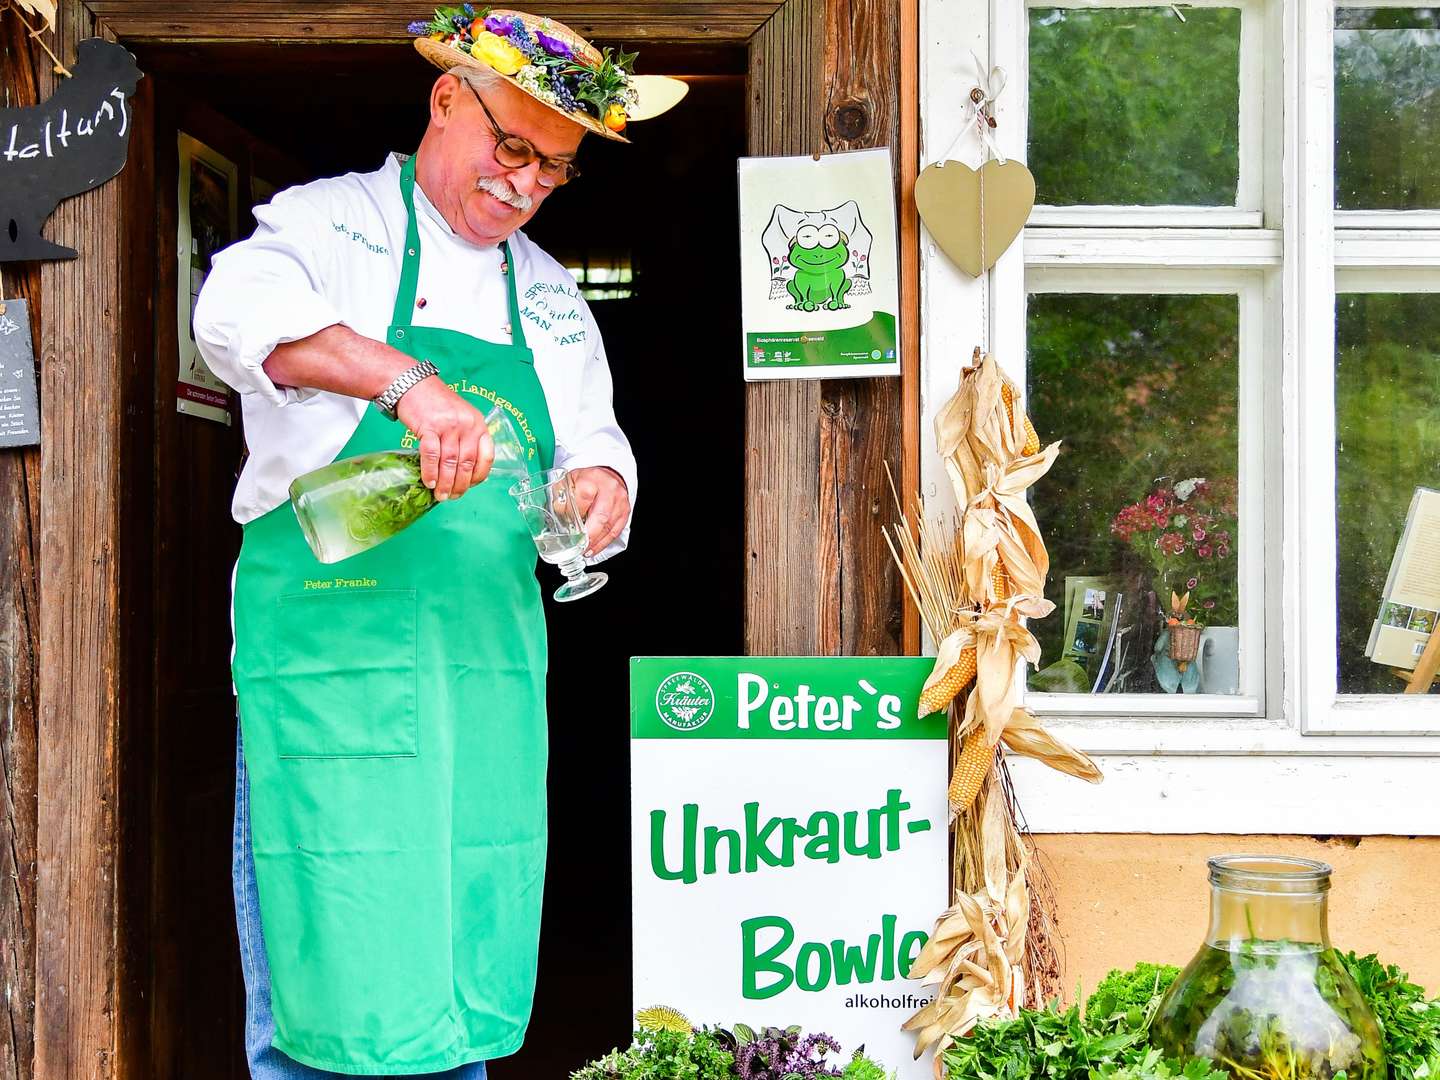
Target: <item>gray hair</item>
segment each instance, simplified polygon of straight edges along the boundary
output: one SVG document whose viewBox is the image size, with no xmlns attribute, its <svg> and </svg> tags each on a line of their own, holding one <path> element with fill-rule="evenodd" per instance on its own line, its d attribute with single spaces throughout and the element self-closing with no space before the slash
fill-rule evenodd
<svg viewBox="0 0 1440 1080">
<path fill-rule="evenodd" d="M 480 67 L 472 65 L 456 64 L 449 69 L 448 74 L 455 76 L 462 82 L 467 84 L 478 91 L 493 86 L 501 80 L 499 74 L 489 67 Z"/>
</svg>

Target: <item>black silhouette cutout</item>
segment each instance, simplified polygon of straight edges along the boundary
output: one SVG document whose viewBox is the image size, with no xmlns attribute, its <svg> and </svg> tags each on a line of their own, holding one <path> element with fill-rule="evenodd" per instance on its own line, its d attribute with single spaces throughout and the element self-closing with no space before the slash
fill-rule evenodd
<svg viewBox="0 0 1440 1080">
<path fill-rule="evenodd" d="M 123 47 L 96 37 L 79 42 L 72 77 L 63 80 L 52 97 L 36 106 L 0 109 L 0 261 L 76 258 L 77 251 L 44 239 L 40 228 L 62 200 L 97 187 L 117 175 L 125 164 L 133 117 L 128 102 L 142 76 L 133 56 Z"/>
</svg>

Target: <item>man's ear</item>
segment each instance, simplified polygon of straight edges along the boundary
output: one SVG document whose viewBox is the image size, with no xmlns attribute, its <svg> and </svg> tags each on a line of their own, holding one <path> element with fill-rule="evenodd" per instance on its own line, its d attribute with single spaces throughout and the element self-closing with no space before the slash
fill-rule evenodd
<svg viewBox="0 0 1440 1080">
<path fill-rule="evenodd" d="M 448 121 L 449 116 L 455 107 L 457 95 L 462 89 L 461 80 L 453 74 L 443 72 L 432 86 L 429 102 L 431 124 L 443 128 Z"/>
</svg>

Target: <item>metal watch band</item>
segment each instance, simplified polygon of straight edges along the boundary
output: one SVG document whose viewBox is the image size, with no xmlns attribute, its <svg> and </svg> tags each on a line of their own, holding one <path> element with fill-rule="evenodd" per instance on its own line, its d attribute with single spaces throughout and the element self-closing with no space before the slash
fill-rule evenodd
<svg viewBox="0 0 1440 1080">
<path fill-rule="evenodd" d="M 404 394 L 428 377 L 438 375 L 438 369 L 428 360 L 422 360 L 396 377 L 388 387 L 373 399 L 377 407 L 391 420 L 397 420 L 397 407 Z"/>
</svg>

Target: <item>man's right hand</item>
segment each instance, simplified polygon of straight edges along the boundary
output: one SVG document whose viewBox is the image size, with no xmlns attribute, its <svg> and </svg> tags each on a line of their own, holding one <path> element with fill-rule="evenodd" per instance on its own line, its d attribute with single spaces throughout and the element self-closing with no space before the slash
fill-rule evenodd
<svg viewBox="0 0 1440 1080">
<path fill-rule="evenodd" d="M 419 436 L 422 478 L 439 500 L 458 497 L 487 477 L 495 451 L 482 413 L 433 375 L 402 395 L 396 411 L 400 421 Z M 415 363 L 413 358 L 381 342 L 366 338 L 338 322 L 305 338 L 278 345 L 264 362 L 265 371 L 277 385 L 315 388 L 368 400 L 382 392 L 397 376 Z"/>
<path fill-rule="evenodd" d="M 482 413 L 437 377 L 430 376 L 402 395 L 397 407 L 398 419 L 419 436 L 422 479 L 440 501 L 461 496 L 472 486 L 481 483 L 489 473 L 494 457 L 494 447 Z"/>
</svg>

